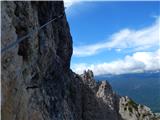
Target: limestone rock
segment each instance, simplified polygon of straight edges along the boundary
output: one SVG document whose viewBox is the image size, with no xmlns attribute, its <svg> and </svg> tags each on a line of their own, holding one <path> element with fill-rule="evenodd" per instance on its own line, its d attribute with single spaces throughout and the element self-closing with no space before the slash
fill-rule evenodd
<svg viewBox="0 0 160 120">
<path fill-rule="evenodd" d="M 70 33 L 69 27 L 65 15 L 64 16 L 51 23 L 31 36 L 27 38 L 23 41 L 2 53 L 2 120 L 42 120 L 44 119 L 51 120 L 67 119 L 72 120 L 74 119 L 72 110 L 72 105 L 69 105 L 66 92 L 70 80 L 69 76 L 70 68 L 70 60 L 72 53 L 72 39 Z M 64 12 L 64 6 L 62 1 L 56 2 L 52 2 L 20 1 L 18 2 L 6 1 L 1 2 L 2 6 L 1 12 L 2 14 L 2 48 L 3 48 L 35 30 L 50 20 L 60 15 Z"/>
<path fill-rule="evenodd" d="M 121 97 L 120 100 L 119 104 L 120 106 L 119 112 L 124 120 L 158 120 L 158 118 L 156 118 L 156 115 L 146 106 L 135 103 L 134 101 L 130 99 L 126 96 L 125 97 Z"/>
<path fill-rule="evenodd" d="M 94 76 L 92 71 L 88 70 L 89 71 L 84 71 L 84 73 L 85 74 L 81 75 L 83 83 L 83 90 L 82 95 L 83 99 L 82 101 L 83 111 L 82 115 L 84 120 L 121 120 L 121 117 L 118 112 L 118 101 L 117 96 L 113 92 L 111 87 L 107 81 L 98 82 L 98 83 L 95 81 Z"/>
</svg>

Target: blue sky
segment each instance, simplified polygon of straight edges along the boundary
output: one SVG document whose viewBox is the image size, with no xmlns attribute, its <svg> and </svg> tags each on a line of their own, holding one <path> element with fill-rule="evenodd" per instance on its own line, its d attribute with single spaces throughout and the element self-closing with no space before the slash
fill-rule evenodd
<svg viewBox="0 0 160 120">
<path fill-rule="evenodd" d="M 72 2 L 71 0 L 71 4 L 67 5 L 66 15 L 70 26 L 70 30 L 72 35 L 73 41 L 73 46 L 74 50 L 72 55 L 71 68 L 76 72 L 80 74 L 86 69 L 91 69 L 96 75 L 105 74 L 118 74 L 134 72 L 142 72 L 146 70 L 156 70 L 160 69 L 158 59 L 159 61 L 159 44 L 159 28 L 160 2 L 107 2 L 103 1 L 99 2 Z"/>
</svg>

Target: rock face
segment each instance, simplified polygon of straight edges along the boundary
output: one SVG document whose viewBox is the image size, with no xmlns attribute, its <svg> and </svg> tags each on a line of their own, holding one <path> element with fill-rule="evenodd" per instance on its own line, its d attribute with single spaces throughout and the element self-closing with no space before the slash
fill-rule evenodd
<svg viewBox="0 0 160 120">
<path fill-rule="evenodd" d="M 138 104 L 133 101 L 126 96 L 127 97 L 121 97 L 120 100 L 119 104 L 120 106 L 119 112 L 123 118 L 125 120 L 129 120 L 127 119 L 132 120 L 151 120 L 160 119 L 160 118 L 156 118 L 156 115 L 152 113 L 152 111 L 146 106 Z"/>
<path fill-rule="evenodd" d="M 116 95 L 112 92 L 112 88 L 111 87 L 106 81 L 102 81 L 98 83 L 96 83 L 95 79 L 94 81 L 94 77 L 92 71 L 88 70 L 86 73 L 86 70 L 82 76 L 83 84 L 84 82 L 82 89 L 83 87 L 83 91 L 82 95 L 83 99 L 82 101 L 83 111 L 83 119 L 86 120 L 121 120 L 121 117 L 118 112 L 118 103 L 119 103 Z"/>
<path fill-rule="evenodd" d="M 42 29 L 26 39 L 15 46 L 2 53 L 2 120 L 41 120 L 66 119 L 70 120 L 74 119 L 74 113 L 72 109 L 72 103 L 69 103 L 70 100 L 68 91 L 67 91 L 70 86 L 70 76 L 71 72 L 69 68 L 70 66 L 70 61 L 72 53 L 72 40 L 69 29 L 68 24 L 66 20 L 65 14 L 63 17 L 56 20 L 51 23 Z M 2 48 L 3 48 L 20 38 L 34 30 L 39 28 L 42 25 L 53 18 L 60 15 L 64 12 L 63 2 L 2 2 Z"/>
<path fill-rule="evenodd" d="M 19 39 L 43 25 L 51 19 L 56 18 L 56 20 L 24 40 L 10 48 L 2 52 L 1 70 L 2 86 L 1 104 L 2 108 L 2 120 L 118 120 L 125 119 L 140 120 L 144 118 L 148 120 L 155 115 L 145 107 L 132 105 L 132 111 L 130 111 L 129 101 L 130 99 L 124 97 L 120 97 L 113 92 L 111 87 L 108 82 L 104 81 L 96 83 L 92 71 L 85 72 L 81 76 L 74 73 L 70 70 L 70 61 L 72 53 L 72 39 L 64 11 L 64 6 L 62 1 L 54 2 L 37 2 L 33 1 L 21 2 L 13 2 L 9 1 L 7 2 L 1 2 L 2 6 L 1 12 L 2 22 L 2 37 L 1 47 L 4 48 L 18 39 Z M 61 15 L 61 17 L 56 17 Z"/>
</svg>

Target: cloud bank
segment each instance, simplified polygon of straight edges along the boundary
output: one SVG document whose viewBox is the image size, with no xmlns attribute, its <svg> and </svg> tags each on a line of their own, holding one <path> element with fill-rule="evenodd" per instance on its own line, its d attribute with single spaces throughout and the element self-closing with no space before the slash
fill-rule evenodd
<svg viewBox="0 0 160 120">
<path fill-rule="evenodd" d="M 73 64 L 73 68 L 72 66 L 73 71 L 79 74 L 82 74 L 84 70 L 91 69 L 94 73 L 95 75 L 110 74 L 119 74 L 130 73 L 134 73 L 148 71 L 153 71 L 160 70 L 160 48 L 159 50 L 152 52 L 137 52 L 130 56 L 126 55 L 124 59 L 117 60 L 109 63 L 103 62 L 105 63 L 95 64 L 91 64 L 91 65 L 83 63 L 75 64 Z"/>
<path fill-rule="evenodd" d="M 84 57 L 93 55 L 98 53 L 104 50 L 109 49 L 107 50 L 114 49 L 117 51 L 121 51 L 124 50 L 129 49 L 132 51 L 136 52 L 137 51 L 142 51 L 157 47 L 160 45 L 160 17 L 157 17 L 155 22 L 150 26 L 142 29 L 136 30 L 128 29 L 128 28 L 120 30 L 119 32 L 115 33 L 108 38 L 106 42 L 98 43 L 93 44 L 89 45 L 74 47 L 73 54 L 76 57 Z"/>
</svg>

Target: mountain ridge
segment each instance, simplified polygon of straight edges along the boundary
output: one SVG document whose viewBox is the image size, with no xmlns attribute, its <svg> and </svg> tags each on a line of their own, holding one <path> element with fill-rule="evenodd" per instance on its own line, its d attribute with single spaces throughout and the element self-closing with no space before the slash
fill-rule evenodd
<svg viewBox="0 0 160 120">
<path fill-rule="evenodd" d="M 148 106 L 155 112 L 160 112 L 159 106 L 160 107 L 159 103 L 160 97 L 160 86 L 160 72 L 146 72 L 144 73 L 140 73 L 116 75 L 108 75 L 95 77 L 96 80 L 108 80 L 108 81 L 112 86 L 114 90 L 117 93 L 123 96 L 128 96 L 135 100 L 136 102 L 147 105 Z"/>
</svg>

